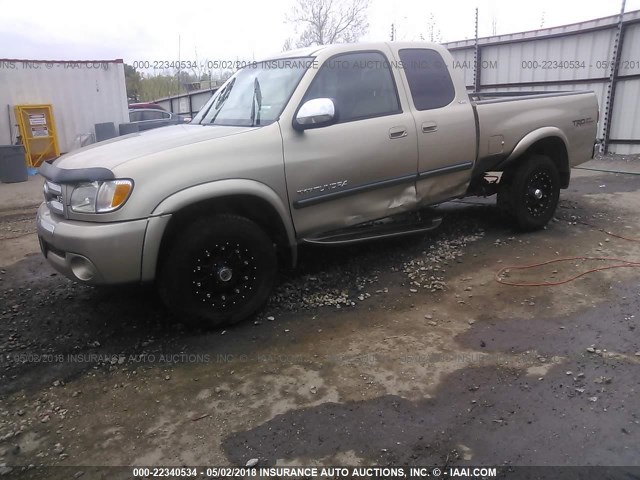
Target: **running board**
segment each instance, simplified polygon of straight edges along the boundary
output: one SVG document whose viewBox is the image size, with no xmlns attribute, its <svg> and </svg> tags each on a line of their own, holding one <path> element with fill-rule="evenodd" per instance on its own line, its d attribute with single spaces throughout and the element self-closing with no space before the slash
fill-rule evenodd
<svg viewBox="0 0 640 480">
<path fill-rule="evenodd" d="M 417 223 L 406 223 L 396 224 L 392 223 L 376 224 L 372 224 L 364 226 L 357 226 L 337 231 L 331 234 L 319 237 L 303 238 L 301 243 L 317 245 L 342 245 L 401 236 L 428 232 L 439 227 L 442 222 L 442 217 L 432 217 L 423 220 Z"/>
</svg>

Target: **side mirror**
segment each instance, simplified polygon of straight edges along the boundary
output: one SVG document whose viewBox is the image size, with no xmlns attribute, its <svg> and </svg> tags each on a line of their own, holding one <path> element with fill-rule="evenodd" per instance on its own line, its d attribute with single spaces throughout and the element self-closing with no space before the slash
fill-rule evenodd
<svg viewBox="0 0 640 480">
<path fill-rule="evenodd" d="M 336 120 L 336 112 L 335 105 L 332 99 L 326 98 L 317 98 L 306 101 L 299 109 L 293 124 L 294 129 L 302 131 L 308 129 L 324 127 L 333 124 Z"/>
</svg>

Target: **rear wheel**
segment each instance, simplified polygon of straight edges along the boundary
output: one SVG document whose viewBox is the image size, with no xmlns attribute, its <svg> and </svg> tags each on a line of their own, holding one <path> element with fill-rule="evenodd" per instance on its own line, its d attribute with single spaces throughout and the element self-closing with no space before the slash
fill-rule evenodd
<svg viewBox="0 0 640 480">
<path fill-rule="evenodd" d="M 216 215 L 196 220 L 172 241 L 159 273 L 159 290 L 165 304 L 185 323 L 215 327 L 239 322 L 249 317 L 264 305 L 273 287 L 277 272 L 276 252 L 272 241 L 260 227 L 246 218 L 234 215 Z"/>
<path fill-rule="evenodd" d="M 549 157 L 533 153 L 516 168 L 504 173 L 504 184 L 498 192 L 498 204 L 501 209 L 506 212 L 518 229 L 525 231 L 529 231 L 543 228 L 552 218 L 558 205 L 560 189 L 560 178 L 556 165 Z"/>
</svg>

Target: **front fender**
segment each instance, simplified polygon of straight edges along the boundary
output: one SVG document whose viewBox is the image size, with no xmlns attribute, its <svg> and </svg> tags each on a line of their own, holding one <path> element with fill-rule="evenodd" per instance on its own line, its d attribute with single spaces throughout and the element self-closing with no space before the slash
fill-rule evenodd
<svg viewBox="0 0 640 480">
<path fill-rule="evenodd" d="M 149 219 L 149 225 L 145 236 L 142 263 L 142 281 L 154 280 L 160 247 L 163 236 L 172 214 L 182 209 L 199 202 L 222 197 L 237 195 L 244 195 L 253 196 L 267 202 L 278 214 L 284 226 L 292 253 L 293 264 L 296 260 L 296 237 L 288 207 L 276 192 L 265 184 L 257 181 L 245 179 L 230 179 L 205 183 L 181 190 L 163 199 L 153 210 Z"/>
</svg>

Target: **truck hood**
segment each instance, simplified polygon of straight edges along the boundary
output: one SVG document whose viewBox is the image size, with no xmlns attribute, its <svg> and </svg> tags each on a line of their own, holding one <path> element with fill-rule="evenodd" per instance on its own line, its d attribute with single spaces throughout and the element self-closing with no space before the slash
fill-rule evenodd
<svg viewBox="0 0 640 480">
<path fill-rule="evenodd" d="M 56 167 L 64 169 L 73 169 L 97 167 L 112 169 L 124 163 L 134 159 L 186 145 L 244 133 L 254 130 L 255 128 L 249 127 L 186 125 L 168 126 L 115 138 L 88 146 L 62 156 L 53 163 Z"/>
</svg>

